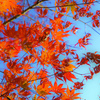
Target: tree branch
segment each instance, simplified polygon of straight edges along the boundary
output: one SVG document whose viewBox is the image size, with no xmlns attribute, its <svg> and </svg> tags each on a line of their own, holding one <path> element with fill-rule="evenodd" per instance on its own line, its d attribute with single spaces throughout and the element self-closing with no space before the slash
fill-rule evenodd
<svg viewBox="0 0 100 100">
<path fill-rule="evenodd" d="M 91 26 L 85 22 L 79 19 L 77 20 L 83 23 L 94 30 L 94 31 L 100 35 L 100 33 L 97 31 Z M 72 16 L 68 15 L 65 14 L 60 12 L 59 14 L 61 14 L 67 16 L 71 18 L 74 18 Z M 45 8 L 54 12 L 56 12 L 54 10 L 47 8 Z M 41 4 L 40 7 L 43 7 Z"/>
<path fill-rule="evenodd" d="M 82 5 L 86 4 L 86 5 L 99 2 L 100 1 L 95 1 L 93 2 L 85 3 L 73 4 L 69 4 L 60 6 L 56 6 L 44 7 L 36 7 L 32 9 L 44 8 L 57 8 L 62 7 L 73 6 L 78 5 Z"/>
<path fill-rule="evenodd" d="M 44 0 L 40 1 L 40 2 L 33 5 L 22 11 L 22 13 L 11 18 L 3 23 L 3 25 L 7 25 L 9 23 L 22 15 L 23 15 L 30 10 L 35 7 L 40 5 L 42 2 L 47 1 L 49 0 Z"/>
<path fill-rule="evenodd" d="M 86 5 L 99 2 L 100 1 L 97 1 L 86 3 L 73 4 L 60 6 L 56 6 L 46 7 L 41 6 L 43 7 L 37 7 L 35 6 L 39 6 L 42 2 L 47 1 L 49 0 L 43 0 L 41 1 L 40 1 L 33 5 L 22 11 L 23 12 L 19 15 L 17 15 L 4 22 L 3 24 L 6 25 L 9 23 L 22 15 L 23 15 L 27 12 L 32 9 L 45 8 L 52 8 L 65 7 L 70 6 L 81 5 L 88 4 Z"/>
</svg>

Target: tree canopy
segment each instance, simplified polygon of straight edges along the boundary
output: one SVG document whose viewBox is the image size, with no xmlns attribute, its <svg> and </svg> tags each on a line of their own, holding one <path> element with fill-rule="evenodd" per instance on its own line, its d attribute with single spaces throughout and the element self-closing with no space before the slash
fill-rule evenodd
<svg viewBox="0 0 100 100">
<path fill-rule="evenodd" d="M 93 78 L 93 75 L 100 72 L 100 55 L 98 51 L 91 52 L 87 51 L 87 47 L 92 44 L 90 43 L 92 33 L 88 32 L 84 29 L 86 34 L 83 34 L 78 38 L 80 35 L 78 32 L 82 28 L 80 23 L 78 27 L 75 23 L 79 22 L 87 26 L 100 35 L 100 34 L 97 30 L 100 26 L 100 10 L 93 11 L 92 9 L 100 2 L 99 0 L 42 0 L 0 0 L 0 62 L 2 63 L 0 66 L 0 76 L 1 74 L 0 81 L 0 100 L 58 100 L 68 100 L 83 99 L 80 97 L 80 93 L 76 91 L 83 89 L 84 81 L 86 81 Z M 87 64 L 89 72 L 84 74 L 77 72 L 78 68 L 82 67 Z M 80 55 L 79 50 L 86 50 L 86 53 Z M 84 77 L 79 82 L 77 74 Z M 85 22 L 84 18 L 90 20 L 90 24 Z M 97 65 L 92 67 L 92 63 L 94 63 Z M 68 82 L 73 83 L 72 87 Z"/>
</svg>

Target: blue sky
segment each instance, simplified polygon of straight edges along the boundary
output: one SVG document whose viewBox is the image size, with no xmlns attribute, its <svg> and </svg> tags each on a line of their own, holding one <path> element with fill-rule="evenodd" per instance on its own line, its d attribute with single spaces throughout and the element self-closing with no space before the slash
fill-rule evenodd
<svg viewBox="0 0 100 100">
<path fill-rule="evenodd" d="M 93 52 L 98 51 L 100 54 L 100 45 L 99 47 L 100 39 L 100 29 L 98 28 L 94 28 L 95 30 L 92 29 L 86 25 L 78 21 L 76 21 L 78 22 L 74 21 L 75 25 L 80 27 L 81 29 L 82 30 L 78 30 L 76 39 L 82 36 L 86 33 L 91 33 L 90 41 L 91 45 L 86 46 L 87 50 L 83 49 L 82 50 L 80 49 L 79 48 L 78 53 L 82 58 L 83 53 L 90 52 L 95 53 Z M 83 99 L 81 100 L 99 100 L 100 92 L 100 73 L 97 74 L 96 73 L 93 77 L 93 79 L 85 81 L 84 83 L 85 85 L 84 84 L 83 89 L 78 91 L 79 92 L 83 93 L 80 95 Z M 88 66 L 86 65 L 82 66 L 84 67 L 80 67 L 79 69 L 75 70 L 80 73 L 88 73 L 89 71 Z M 95 3 L 95 6 L 92 6 L 92 11 L 95 12 L 96 10 L 100 10 L 100 4 Z M 81 20 L 85 22 L 91 26 L 91 21 L 90 17 L 88 20 L 85 16 L 85 18 L 80 18 Z M 94 67 L 94 65 L 95 64 L 91 63 L 91 66 Z M 72 44 L 75 42 L 71 42 Z M 82 79 L 81 76 L 80 78 Z M 73 38 L 72 36 L 71 38 Z"/>
<path fill-rule="evenodd" d="M 76 42 L 77 44 L 78 39 L 83 37 L 86 33 L 91 33 L 90 41 L 91 45 L 86 46 L 87 50 L 86 50 L 83 48 L 79 48 L 79 46 L 76 46 L 77 50 L 78 55 L 79 53 L 80 58 L 83 57 L 83 53 L 89 52 L 93 52 L 97 51 L 100 52 L 100 45 L 99 47 L 100 39 L 100 33 L 99 35 L 100 29 L 98 28 L 93 28 L 96 30 L 94 30 L 90 27 L 83 23 L 79 21 L 76 21 L 71 18 L 67 17 L 67 20 L 66 17 L 63 17 L 63 20 L 66 20 L 64 21 L 68 20 L 72 22 L 74 26 L 81 28 L 76 32 L 76 36 L 72 33 L 70 33 L 72 36 L 68 38 L 69 44 L 67 45 L 72 45 L 73 47 Z M 81 100 L 99 100 L 100 92 L 100 73 L 99 73 L 95 75 L 94 74 L 93 79 L 85 81 L 84 82 L 85 85 L 83 86 L 83 90 L 77 90 L 77 92 L 83 93 L 80 95 L 83 99 Z M 89 73 L 89 67 L 86 65 L 82 66 L 79 69 L 75 70 L 76 72 L 81 73 Z M 96 2 L 94 7 L 93 5 L 91 10 L 95 13 L 96 10 L 100 10 L 100 4 L 97 3 Z M 85 18 L 81 18 L 79 19 L 85 22 L 91 26 L 92 26 L 91 23 L 91 18 L 89 18 L 83 17 Z M 83 78 L 82 76 L 75 74 L 78 78 L 80 82 Z M 1 62 L 1 66 L 6 66 L 4 67 L 2 67 L 4 68 L 0 70 L 4 70 L 3 69 L 7 66 Z M 26 20 L 31 23 L 33 21 L 29 20 L 27 20 L 27 17 L 25 17 L 25 21 Z M 74 85 L 70 82 L 68 82 L 68 85 L 70 86 Z M 21 17 L 16 20 L 15 21 L 21 20 L 22 17 Z M 38 19 L 41 21 L 42 21 L 42 18 L 35 18 Z M 67 87 L 67 85 L 65 82 L 64 87 Z M 22 51 L 20 57 L 24 54 Z M 69 15 L 72 16 L 71 12 L 69 12 Z M 94 66 L 93 62 L 92 64 L 91 62 L 91 66 Z M 31 10 L 30 13 L 33 13 L 33 10 Z M 31 65 L 34 66 L 38 66 L 35 64 Z M 50 0 L 50 2 L 54 2 L 53 0 Z M 48 3 L 48 6 L 52 6 L 51 5 L 52 3 L 50 5 Z M 77 2 L 80 2 L 80 0 L 77 0 Z M 2 78 L 2 75 L 0 74 L 1 75 L 0 78 Z M 52 77 L 51 80 L 54 80 Z M 44 23 L 45 25 L 47 24 L 45 23 Z M 69 30 L 71 28 L 70 26 Z M 29 1 L 32 2 L 31 0 Z M 63 60 L 63 55 L 62 58 Z M 60 80 L 59 83 L 60 85 Z M 50 70 L 49 68 L 48 70 Z"/>
<path fill-rule="evenodd" d="M 63 17 L 63 21 L 64 20 L 68 20 L 72 22 L 75 26 L 80 28 L 81 29 L 77 31 L 76 34 L 78 36 L 76 36 L 73 34 L 71 34 L 72 36 L 68 38 L 69 42 L 69 44 L 73 45 L 72 46 L 76 43 L 78 39 L 83 37 L 86 33 L 91 33 L 90 41 L 91 45 L 85 47 L 88 49 L 86 51 L 83 47 L 82 49 L 78 48 L 77 54 L 78 53 L 80 57 L 83 57 L 83 53 L 89 52 L 93 52 L 97 51 L 100 52 L 100 45 L 99 47 L 100 39 L 100 33 L 99 35 L 100 29 L 98 28 L 93 28 L 96 30 L 94 30 L 90 27 L 89 27 L 85 24 L 79 21 L 76 21 L 72 19 L 67 17 L 68 18 L 66 19 L 66 17 Z M 99 73 L 95 75 L 94 75 L 93 79 L 85 81 L 84 82 L 85 85 L 83 86 L 83 90 L 78 90 L 77 92 L 83 93 L 80 95 L 83 99 L 81 100 L 99 100 L 100 90 L 100 73 Z M 89 73 L 89 67 L 87 65 L 83 65 L 85 66 L 81 66 L 78 70 L 77 68 L 76 72 L 83 73 Z M 97 3 L 96 2 L 94 7 L 93 5 L 91 10 L 95 13 L 96 10 L 100 10 L 100 4 Z M 91 26 L 92 26 L 91 23 L 91 18 L 89 18 L 83 17 L 85 18 L 81 18 L 79 19 L 85 22 Z M 83 77 L 79 75 L 75 75 L 78 76 L 79 80 L 81 81 Z M 70 85 L 68 86 L 73 85 L 70 81 L 68 85 Z M 92 62 L 91 64 L 92 68 L 94 65 Z M 67 84 L 65 82 L 64 86 L 65 88 Z M 70 15 L 72 15 L 70 11 L 69 14 Z M 63 59 L 63 56 L 62 57 Z M 60 84 L 60 81 L 59 82 Z"/>
</svg>

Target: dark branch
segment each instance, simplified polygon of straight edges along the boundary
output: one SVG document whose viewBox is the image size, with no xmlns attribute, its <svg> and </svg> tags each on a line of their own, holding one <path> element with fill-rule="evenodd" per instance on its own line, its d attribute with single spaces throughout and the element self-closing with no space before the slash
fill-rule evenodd
<svg viewBox="0 0 100 100">
<path fill-rule="evenodd" d="M 86 3 L 73 4 L 67 5 L 58 6 L 44 7 L 35 7 L 41 4 L 42 2 L 47 1 L 49 0 L 43 0 L 41 1 L 40 1 L 33 5 L 22 11 L 21 15 L 17 15 L 8 20 L 3 23 L 5 25 L 7 25 L 9 23 L 22 15 L 23 15 L 27 12 L 32 9 L 45 8 L 52 8 L 65 7 L 70 6 L 81 5 L 88 4 L 86 5 L 99 2 L 100 1 L 97 1 Z"/>
<path fill-rule="evenodd" d="M 5 25 L 7 25 L 9 23 L 22 15 L 23 15 L 30 10 L 37 6 L 41 4 L 43 2 L 48 0 L 44 0 L 40 1 L 40 2 L 33 5 L 22 11 L 21 15 L 17 15 L 8 20 L 3 23 Z"/>
</svg>

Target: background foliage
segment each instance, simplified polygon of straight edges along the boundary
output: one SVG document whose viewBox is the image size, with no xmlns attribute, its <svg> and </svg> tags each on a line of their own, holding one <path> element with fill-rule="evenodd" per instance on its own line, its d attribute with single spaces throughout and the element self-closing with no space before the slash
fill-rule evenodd
<svg viewBox="0 0 100 100">
<path fill-rule="evenodd" d="M 77 90 L 82 90 L 84 85 L 88 80 L 92 79 L 94 75 L 100 73 L 100 57 L 99 53 L 95 48 L 93 53 L 88 45 L 94 45 L 91 42 L 94 34 L 89 30 L 93 30 L 99 37 L 100 33 L 98 32 L 100 25 L 100 10 L 95 8 L 99 4 L 99 0 L 98 1 L 94 0 L 54 0 L 56 1 L 50 0 L 0 0 L 0 58 L 1 63 L 0 76 L 0 99 L 3 100 L 61 100 L 69 100 L 82 99 L 80 96 L 81 92 Z M 86 66 L 85 70 L 89 71 L 84 73 L 83 74 L 84 65 Z M 83 68 L 80 73 L 79 70 L 80 68 Z"/>
</svg>

